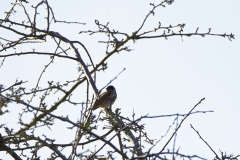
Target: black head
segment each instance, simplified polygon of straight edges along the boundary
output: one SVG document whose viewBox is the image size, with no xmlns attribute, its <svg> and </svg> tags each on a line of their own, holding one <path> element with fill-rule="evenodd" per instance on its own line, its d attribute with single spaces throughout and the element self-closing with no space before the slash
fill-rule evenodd
<svg viewBox="0 0 240 160">
<path fill-rule="evenodd" d="M 111 85 L 107 87 L 106 90 L 109 91 L 115 91 L 115 88 Z"/>
</svg>

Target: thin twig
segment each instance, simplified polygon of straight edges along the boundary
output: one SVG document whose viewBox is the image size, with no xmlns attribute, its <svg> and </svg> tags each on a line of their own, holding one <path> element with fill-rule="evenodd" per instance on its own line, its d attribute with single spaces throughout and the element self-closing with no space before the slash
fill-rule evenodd
<svg viewBox="0 0 240 160">
<path fill-rule="evenodd" d="M 202 98 L 189 112 L 182 120 L 178 127 L 174 132 L 171 137 L 170 137 L 168 141 L 164 146 L 155 157 L 155 158 L 152 159 L 156 159 L 157 155 L 158 155 L 164 150 L 171 140 L 181 126 L 182 124 L 185 120 L 196 107 L 204 100 L 206 99 L 204 98 Z"/>
</svg>

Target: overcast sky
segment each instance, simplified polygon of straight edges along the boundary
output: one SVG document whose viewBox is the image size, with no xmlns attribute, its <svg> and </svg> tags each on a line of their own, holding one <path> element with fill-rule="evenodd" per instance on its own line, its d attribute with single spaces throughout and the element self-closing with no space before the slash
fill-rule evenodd
<svg viewBox="0 0 240 160">
<path fill-rule="evenodd" d="M 219 149 L 229 154 L 240 154 L 240 123 L 240 41 L 238 37 L 240 33 L 240 2 L 236 0 L 227 1 L 221 0 L 201 0 L 196 1 L 186 0 L 176 0 L 172 5 L 156 9 L 155 14 L 148 19 L 142 31 L 146 31 L 157 27 L 159 20 L 163 26 L 175 25 L 185 23 L 184 33 L 194 32 L 199 26 L 199 33 L 206 33 L 210 27 L 212 33 L 222 34 L 226 32 L 235 34 L 235 40 L 229 42 L 228 38 L 208 36 L 203 38 L 199 36 L 185 37 L 169 37 L 167 41 L 163 38 L 139 40 L 135 43 L 128 43 L 129 48 L 134 50 L 130 52 L 122 52 L 111 57 L 108 61 L 108 69 L 103 73 L 99 73 L 97 84 L 98 89 L 102 88 L 122 70 L 126 69 L 112 84 L 117 90 L 118 98 L 112 108 L 121 108 L 122 116 L 131 117 L 133 110 L 136 114 L 136 118 L 147 114 L 151 116 L 179 113 L 186 113 L 205 96 L 206 99 L 194 110 L 208 111 L 212 109 L 213 113 L 191 115 L 183 124 L 179 131 L 176 146 L 181 147 L 180 152 L 186 154 L 196 154 L 208 159 L 213 159 L 214 155 L 211 151 L 191 128 L 190 123 L 194 126 L 215 151 L 219 154 Z M 86 23 L 86 25 L 54 24 L 50 29 L 58 32 L 71 40 L 80 40 L 88 49 L 96 65 L 105 55 L 106 46 L 97 42 L 101 40 L 106 40 L 107 36 L 99 35 L 90 36 L 77 34 L 84 30 L 97 30 L 95 18 L 104 24 L 108 23 L 110 28 L 130 34 L 138 29 L 146 15 L 151 9 L 149 2 L 156 4 L 160 1 L 141 1 L 137 0 L 125 1 L 112 1 L 108 0 L 102 1 L 49 1 L 58 20 L 75 21 Z M 0 70 L 0 83 L 7 86 L 15 82 L 16 78 L 28 80 L 27 86 L 34 87 L 41 71 L 48 61 L 38 56 L 21 56 L 23 57 L 8 58 Z M 70 80 L 77 77 L 77 64 L 70 61 L 56 60 L 55 67 L 50 68 L 44 75 L 43 81 L 54 79 L 58 81 Z M 154 139 L 159 139 L 163 136 L 175 117 L 170 118 L 144 119 L 142 123 L 146 123 L 146 130 L 149 136 Z M 65 113 L 74 118 L 79 116 L 80 107 L 71 108 L 61 107 L 59 113 L 60 115 Z M 5 16 L 4 12 L 10 9 L 10 1 L 0 0 L 0 19 Z M 16 121 L 0 117 L 0 121 L 4 121 L 10 126 L 14 128 Z M 35 48 L 42 51 L 55 52 L 49 43 L 45 48 Z M 0 28 L 0 36 L 11 39 L 11 35 Z M 156 146 L 154 151 L 160 151 L 168 137 Z M 15 17 L 17 21 L 23 14 L 18 11 Z M 0 158 L 10 157 L 3 152 L 0 152 Z M 12 116 L 18 117 L 17 112 L 12 111 Z M 80 102 L 85 101 L 85 96 L 78 100 Z M 39 12 L 45 13 L 45 6 Z M 44 22 L 39 23 L 39 27 L 44 26 Z M 0 133 L 4 135 L 4 130 L 0 128 Z M 0 53 L 9 55 L 10 51 Z M 60 139 L 63 135 L 57 135 Z M 170 136 L 174 129 L 169 132 Z"/>
</svg>

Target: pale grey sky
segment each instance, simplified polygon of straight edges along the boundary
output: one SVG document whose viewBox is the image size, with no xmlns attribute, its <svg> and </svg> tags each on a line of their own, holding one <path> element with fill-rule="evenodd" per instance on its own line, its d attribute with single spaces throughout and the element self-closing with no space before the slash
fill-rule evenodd
<svg viewBox="0 0 240 160">
<path fill-rule="evenodd" d="M 193 32 L 199 27 L 199 32 L 207 32 L 208 28 L 212 28 L 212 33 L 232 33 L 236 35 L 231 43 L 227 38 L 207 36 L 203 38 L 199 36 L 183 37 L 183 41 L 178 37 L 169 37 L 168 40 L 162 39 L 147 39 L 128 44 L 133 51 L 116 54 L 108 60 L 108 68 L 105 72 L 98 75 L 97 88 L 102 88 L 124 68 L 126 69 L 112 84 L 117 88 L 118 98 L 113 107 L 121 109 L 123 116 L 131 116 L 134 108 L 137 117 L 148 114 L 151 116 L 178 113 L 187 113 L 202 97 L 207 98 L 195 110 L 213 110 L 214 113 L 192 115 L 184 122 L 178 133 L 177 147 L 181 147 L 180 152 L 186 154 L 196 154 L 208 159 L 213 159 L 214 155 L 208 147 L 199 139 L 197 134 L 190 127 L 191 123 L 219 155 L 219 149 L 229 154 L 240 154 L 240 129 L 239 125 L 240 105 L 240 42 L 239 38 L 240 32 L 240 23 L 239 19 L 240 11 L 240 2 L 236 0 L 227 1 L 221 0 L 201 0 L 196 1 L 186 0 L 176 0 L 171 6 L 161 7 L 155 11 L 155 16 L 150 17 L 142 31 L 148 30 L 157 27 L 159 20 L 165 26 L 185 23 L 184 33 Z M 106 40 L 106 36 L 100 35 L 91 36 L 77 34 L 83 30 L 98 30 L 94 23 L 95 18 L 105 25 L 108 21 L 110 28 L 130 34 L 138 29 L 144 18 L 151 8 L 150 2 L 157 4 L 160 1 L 109 1 L 76 1 L 49 1 L 58 20 L 75 21 L 86 23 L 85 25 L 54 24 L 50 30 L 56 31 L 72 40 L 79 40 L 87 47 L 93 58 L 94 63 L 98 63 L 105 55 L 105 44 L 99 44 L 97 40 Z M 13 84 L 16 78 L 28 80 L 28 86 L 35 86 L 39 74 L 50 58 L 32 56 L 8 58 L 0 70 L 0 83 L 8 85 Z M 49 68 L 42 81 L 54 79 L 58 81 L 70 80 L 76 77 L 77 64 L 64 60 L 55 60 L 55 65 Z M 165 133 L 174 118 L 145 119 L 143 121 L 146 125 L 146 130 L 150 138 L 159 139 Z M 58 114 L 67 114 L 74 119 L 79 116 L 80 108 L 67 108 L 65 107 L 59 108 Z M 4 12 L 10 9 L 9 1 L 0 0 L 0 17 L 3 18 Z M 52 52 L 56 49 L 47 43 L 44 48 L 40 47 L 35 49 Z M 4 120 L 10 126 L 14 127 L 16 121 L 0 117 L 0 121 Z M 160 151 L 168 137 L 157 145 L 153 151 Z M 42 130 L 57 138 L 61 138 L 64 134 L 58 135 L 46 130 Z M 5 38 L 7 33 L 11 39 L 11 34 L 5 32 L 0 28 L 0 36 Z M 80 102 L 85 101 L 85 97 L 79 100 L 78 92 L 75 91 L 75 100 Z M 0 151 L 0 158 L 5 159 L 10 156 Z M 41 7 L 40 13 L 45 13 L 45 7 Z M 18 48 L 19 51 L 31 47 Z M 12 111 L 12 115 L 17 116 L 17 112 Z M 44 27 L 44 21 L 38 25 Z M 0 54 L 8 54 L 12 52 L 5 52 Z M 169 132 L 170 136 L 174 129 Z M 17 13 L 15 17 L 19 18 Z M 0 132 L 4 133 L 2 128 Z"/>
</svg>

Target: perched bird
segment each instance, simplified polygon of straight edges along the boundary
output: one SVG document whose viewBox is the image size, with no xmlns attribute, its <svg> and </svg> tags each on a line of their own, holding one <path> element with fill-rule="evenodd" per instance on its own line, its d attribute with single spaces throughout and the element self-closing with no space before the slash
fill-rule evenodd
<svg viewBox="0 0 240 160">
<path fill-rule="evenodd" d="M 111 109 L 111 107 L 117 98 L 117 96 L 116 89 L 112 86 L 111 85 L 107 87 L 106 90 L 106 91 L 99 95 L 99 98 L 97 99 L 92 107 L 93 111 L 94 110 L 100 107 L 101 108 L 108 109 L 110 107 Z"/>
</svg>

